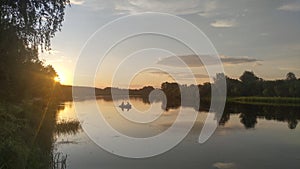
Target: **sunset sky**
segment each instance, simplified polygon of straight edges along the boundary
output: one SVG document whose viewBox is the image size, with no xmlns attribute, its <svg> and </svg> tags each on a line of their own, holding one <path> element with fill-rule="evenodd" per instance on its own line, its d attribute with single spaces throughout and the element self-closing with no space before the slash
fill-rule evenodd
<svg viewBox="0 0 300 169">
<path fill-rule="evenodd" d="M 53 65 L 60 77 L 62 84 L 73 84 L 73 75 L 76 62 L 81 50 L 88 39 L 95 31 L 109 22 L 120 17 L 131 14 L 136 14 L 144 12 L 162 12 L 176 15 L 189 21 L 195 25 L 206 34 L 213 44 L 220 55 L 223 63 L 226 75 L 237 79 L 245 70 L 252 70 L 257 75 L 265 79 L 280 79 L 285 77 L 286 73 L 290 72 L 294 72 L 299 79 L 300 75 L 300 0 L 188 0 L 184 1 L 178 0 L 130 0 L 126 1 L 116 0 L 71 0 L 72 6 L 67 8 L 65 19 L 63 23 L 62 31 L 56 34 L 52 41 L 52 51 L 41 53 L 40 58 L 44 59 L 47 64 Z M 180 68 L 170 54 L 164 51 L 154 51 L 151 55 L 147 52 L 143 54 L 142 59 L 135 59 L 134 64 L 144 66 L 147 64 L 159 67 L 167 67 L 167 70 L 181 77 L 180 78 L 186 80 L 187 84 L 191 83 L 189 74 Z M 114 63 L 114 58 L 123 57 L 123 53 L 153 46 L 159 47 L 165 49 L 170 39 L 152 36 L 147 39 L 138 37 L 127 42 L 120 44 L 116 50 L 111 52 L 108 63 Z M 168 73 L 154 69 L 148 69 L 137 74 L 131 83 L 131 87 L 135 88 L 146 85 L 152 85 L 158 87 L 160 83 L 167 80 L 171 81 Z M 191 67 L 198 83 L 202 83 L 208 80 L 203 67 L 198 63 L 193 61 L 194 57 L 189 51 L 179 47 L 176 43 L 172 43 L 172 47 L 178 49 L 179 57 Z M 102 76 L 97 78 L 95 83 L 97 87 L 111 86 L 109 78 Z M 104 65 L 102 73 L 99 69 L 99 75 L 112 76 L 112 65 Z M 131 74 L 135 73 L 133 68 L 127 67 L 118 76 L 126 78 L 127 73 Z M 124 87 L 122 79 L 116 86 L 120 87 Z M 82 83 L 77 85 L 88 85 L 82 79 Z M 97 56 L 96 51 L 93 55 Z"/>
</svg>

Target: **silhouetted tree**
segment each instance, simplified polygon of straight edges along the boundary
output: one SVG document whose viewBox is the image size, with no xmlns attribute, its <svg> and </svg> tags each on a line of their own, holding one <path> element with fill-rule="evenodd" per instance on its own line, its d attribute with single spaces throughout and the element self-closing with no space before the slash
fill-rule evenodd
<svg viewBox="0 0 300 169">
<path fill-rule="evenodd" d="M 47 168 L 49 163 L 48 159 L 51 152 L 53 137 L 52 133 L 55 123 L 55 106 L 50 104 L 56 100 L 52 98 L 52 102 L 48 102 L 55 85 L 54 78 L 57 75 L 52 66 L 45 65 L 38 57 L 38 49 L 50 49 L 50 40 L 54 35 L 56 31 L 60 30 L 63 19 L 65 6 L 69 3 L 69 0 L 1 0 L 0 3 L 0 130 L 0 168 L 16 168 L 14 169 L 29 168 L 33 169 L 42 168 Z M 42 120 L 43 124 L 35 141 L 36 147 L 33 144 L 33 138 L 36 134 L 38 126 L 40 126 Z M 47 115 L 44 109 L 47 101 Z M 41 142 L 38 141 L 40 136 L 44 138 Z"/>
<path fill-rule="evenodd" d="M 167 101 L 166 99 L 167 103 L 165 104 L 164 102 L 164 105 L 166 105 L 166 108 L 173 107 L 177 107 L 181 105 L 181 97 L 179 85 L 176 83 L 172 83 L 166 82 L 161 84 L 161 90 L 165 93 L 166 97 Z"/>
<path fill-rule="evenodd" d="M 290 72 L 288 74 L 287 72 L 286 79 L 287 80 L 296 80 L 297 79 L 294 73 Z"/>
<path fill-rule="evenodd" d="M 252 71 L 245 71 L 241 77 L 240 78 L 241 81 L 243 85 L 242 95 L 245 96 L 257 96 L 261 95 L 262 91 L 262 79 L 258 78 Z"/>
<path fill-rule="evenodd" d="M 201 99 L 206 98 L 210 98 L 211 96 L 211 84 L 208 82 L 207 82 L 202 85 L 198 85 L 199 90 Z"/>
<path fill-rule="evenodd" d="M 2 0 L 0 4 L 0 80 L 1 94 L 0 98 L 9 101 L 15 101 L 20 100 L 31 95 L 36 95 L 38 90 L 46 89 L 44 93 L 40 93 L 40 96 L 44 95 L 49 89 L 49 82 L 53 83 L 53 77 L 57 75 L 54 70 L 47 66 L 38 59 L 38 49 L 50 49 L 50 40 L 54 35 L 56 31 L 60 30 L 63 19 L 65 6 L 69 3 L 69 0 L 15 0 Z M 27 87 L 31 85 L 32 91 Z M 42 84 L 48 84 L 45 86 Z"/>
<path fill-rule="evenodd" d="M 263 87 L 262 96 L 271 97 L 276 96 L 276 94 L 274 90 L 275 82 L 273 81 L 264 81 L 263 83 Z"/>
<path fill-rule="evenodd" d="M 50 39 L 54 36 L 56 32 L 60 30 L 64 19 L 64 10 L 66 5 L 69 4 L 69 0 L 1 0 L 0 5 L 1 5 L 0 14 L 0 21 L 1 29 L 7 30 L 8 29 L 14 29 L 18 37 L 23 40 L 25 46 L 32 47 L 36 49 L 40 46 L 43 48 L 48 49 L 50 48 Z"/>
<path fill-rule="evenodd" d="M 241 83 L 245 83 L 244 84 L 257 82 L 259 79 L 252 71 L 245 71 L 241 77 L 239 79 L 243 82 Z"/>
<path fill-rule="evenodd" d="M 227 92 L 227 96 L 233 97 L 240 96 L 241 96 L 242 90 L 242 86 L 243 88 L 242 82 L 236 79 L 231 79 L 233 78 L 226 77 Z"/>
</svg>

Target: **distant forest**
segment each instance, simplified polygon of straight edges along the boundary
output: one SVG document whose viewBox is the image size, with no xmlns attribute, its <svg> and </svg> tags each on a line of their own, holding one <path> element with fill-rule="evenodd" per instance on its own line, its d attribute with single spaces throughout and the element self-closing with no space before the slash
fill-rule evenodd
<svg viewBox="0 0 300 169">
<path fill-rule="evenodd" d="M 218 74 L 215 80 L 215 82 L 222 78 L 226 78 L 227 92 L 227 97 L 255 96 L 272 97 L 300 97 L 300 79 L 297 79 L 294 73 L 290 72 L 287 74 L 285 79 L 279 80 L 275 80 L 271 81 L 269 80 L 265 80 L 256 76 L 252 71 L 245 71 L 240 77 L 239 79 L 234 79 L 224 75 L 225 74 Z M 179 90 L 182 88 L 194 88 L 196 85 L 189 85 L 191 86 L 176 84 L 178 83 L 170 83 L 166 82 L 161 85 L 161 89 L 169 96 L 178 97 L 180 93 Z M 211 87 L 215 84 L 207 83 L 197 85 L 201 97 L 210 97 L 211 91 Z"/>
<path fill-rule="evenodd" d="M 149 94 L 154 91 L 152 98 L 157 101 L 162 101 L 164 96 L 158 91 L 162 91 L 166 97 L 167 105 L 166 103 L 166 108 L 174 108 L 181 105 L 198 107 L 200 102 L 195 102 L 195 98 L 200 97 L 200 101 L 209 107 L 210 103 L 211 93 L 212 88 L 217 86 L 218 81 L 222 80 L 226 80 L 227 90 L 227 102 L 250 103 L 269 105 L 279 105 L 300 106 L 300 79 L 296 78 L 295 74 L 291 72 L 287 73 L 286 78 L 279 80 L 265 80 L 256 76 L 252 71 L 245 71 L 238 79 L 234 79 L 222 74 L 217 74 L 213 83 L 207 82 L 203 84 L 193 85 L 180 84 L 173 82 L 166 82 L 162 83 L 160 88 L 155 88 L 152 86 L 146 86 L 139 89 L 124 89 L 111 87 L 107 87 L 103 89 L 87 87 L 74 87 L 75 91 L 76 92 L 72 93 L 72 86 L 61 86 L 60 89 L 64 95 L 59 96 L 69 99 L 89 97 L 93 95 L 100 96 L 107 96 L 111 97 L 113 94 L 115 98 L 121 99 L 120 98 L 126 99 L 125 95 L 142 97 L 145 102 L 152 102 L 149 99 Z"/>
<path fill-rule="evenodd" d="M 180 93 L 184 93 L 186 91 L 199 91 L 200 96 L 203 98 L 211 98 L 211 89 L 219 79 L 226 79 L 227 91 L 227 97 L 246 97 L 250 96 L 273 97 L 300 97 L 300 79 L 297 79 L 294 73 L 288 72 L 285 79 L 277 80 L 265 80 L 256 76 L 252 71 L 245 71 L 238 79 L 234 79 L 227 76 L 223 74 L 217 74 L 215 80 L 214 78 L 214 83 L 207 82 L 203 84 L 193 85 L 180 84 L 172 82 L 166 82 L 162 83 L 160 89 L 165 93 L 167 97 L 173 99 L 182 97 Z M 155 88 L 151 86 L 146 86 L 139 89 L 123 89 L 117 88 L 107 87 L 103 89 L 95 88 L 95 95 L 110 95 L 113 93 L 118 95 L 127 94 L 131 95 L 148 96 Z M 67 95 L 71 95 L 71 86 L 65 86 L 64 89 Z M 80 87 L 83 89 L 86 87 Z M 193 94 L 190 92 L 191 96 Z"/>
</svg>

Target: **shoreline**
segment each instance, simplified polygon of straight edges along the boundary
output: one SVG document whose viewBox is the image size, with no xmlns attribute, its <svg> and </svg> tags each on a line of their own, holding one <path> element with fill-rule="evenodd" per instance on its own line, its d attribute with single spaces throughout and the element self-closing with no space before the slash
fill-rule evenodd
<svg viewBox="0 0 300 169">
<path fill-rule="evenodd" d="M 243 97 L 231 97 L 227 98 L 227 103 L 235 103 L 244 104 L 257 105 L 276 106 L 287 106 L 300 107 L 300 98 L 298 97 L 270 97 L 252 96 L 247 96 Z"/>
</svg>

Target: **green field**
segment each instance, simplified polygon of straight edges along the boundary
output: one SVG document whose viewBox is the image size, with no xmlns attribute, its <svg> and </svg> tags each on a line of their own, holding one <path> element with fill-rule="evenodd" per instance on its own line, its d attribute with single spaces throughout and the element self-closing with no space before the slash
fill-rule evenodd
<svg viewBox="0 0 300 169">
<path fill-rule="evenodd" d="M 264 105 L 268 105 L 289 106 L 300 106 L 300 98 L 290 97 L 256 97 L 250 96 L 252 97 L 240 97 L 228 98 L 227 101 L 228 102 L 238 103 L 245 104 Z"/>
</svg>

